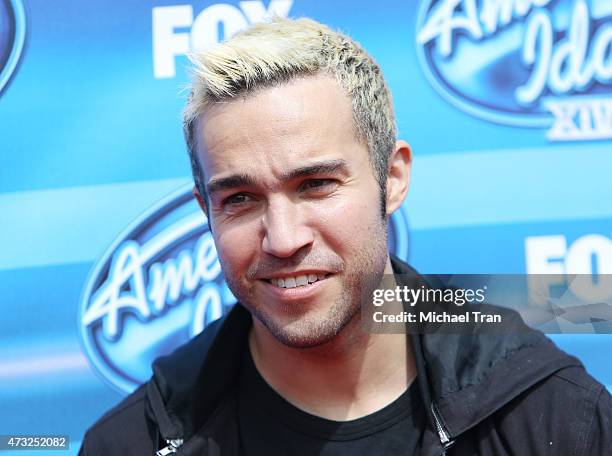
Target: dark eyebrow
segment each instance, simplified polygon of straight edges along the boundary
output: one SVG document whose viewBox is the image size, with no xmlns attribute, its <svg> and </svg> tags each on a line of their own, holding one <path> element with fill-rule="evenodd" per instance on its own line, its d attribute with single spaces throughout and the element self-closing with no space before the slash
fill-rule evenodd
<svg viewBox="0 0 612 456">
<path fill-rule="evenodd" d="M 281 180 L 284 182 L 296 179 L 315 175 L 326 174 L 331 174 L 339 172 L 343 174 L 348 174 L 348 165 L 346 161 L 341 159 L 336 159 L 317 163 L 297 168 L 281 175 Z M 227 190 L 238 187 L 246 187 L 255 186 L 259 183 L 256 178 L 247 174 L 236 174 L 225 177 L 219 178 L 213 178 L 206 185 L 208 196 L 223 190 Z"/>
<path fill-rule="evenodd" d="M 234 174 L 226 177 L 215 179 L 214 178 L 209 181 L 206 186 L 208 195 L 212 195 L 216 192 L 244 186 L 255 186 L 257 182 L 253 177 L 246 174 Z"/>
<path fill-rule="evenodd" d="M 346 161 L 341 159 L 331 160 L 317 163 L 297 168 L 282 175 L 282 180 L 287 181 L 310 176 L 322 174 L 333 174 L 339 172 L 343 174 L 348 174 L 348 165 Z"/>
</svg>

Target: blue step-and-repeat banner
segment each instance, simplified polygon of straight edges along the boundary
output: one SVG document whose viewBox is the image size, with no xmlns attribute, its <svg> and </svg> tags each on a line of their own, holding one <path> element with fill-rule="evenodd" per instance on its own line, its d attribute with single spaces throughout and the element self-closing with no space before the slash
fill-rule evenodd
<svg viewBox="0 0 612 456">
<path fill-rule="evenodd" d="M 150 361 L 191 338 L 235 303 L 223 280 L 206 220 L 190 196 L 190 171 L 181 128 L 181 111 L 186 99 L 187 53 L 210 45 L 270 15 L 314 18 L 351 35 L 373 54 L 382 67 L 393 92 L 400 134 L 414 150 L 413 182 L 406 202 L 391 224 L 390 249 L 425 273 L 612 273 L 612 2 L 608 0 L 401 0 L 369 1 L 277 0 L 224 2 L 167 0 L 136 1 L 0 0 L 0 434 L 69 434 L 72 454 L 76 454 L 86 427 L 150 375 Z M 562 349 L 579 356 L 593 376 L 612 389 L 612 335 L 584 334 L 553 336 Z"/>
</svg>

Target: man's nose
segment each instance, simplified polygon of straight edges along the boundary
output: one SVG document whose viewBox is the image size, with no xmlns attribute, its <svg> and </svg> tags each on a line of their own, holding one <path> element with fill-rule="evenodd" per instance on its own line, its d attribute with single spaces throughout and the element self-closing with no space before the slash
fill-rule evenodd
<svg viewBox="0 0 612 456">
<path fill-rule="evenodd" d="M 281 258 L 286 258 L 290 257 L 304 247 L 312 244 L 314 238 L 312 229 L 305 224 L 303 209 L 297 204 L 286 198 L 278 198 L 273 201 L 270 201 L 262 221 L 263 225 L 264 235 L 262 243 L 262 250 L 266 253 Z"/>
</svg>

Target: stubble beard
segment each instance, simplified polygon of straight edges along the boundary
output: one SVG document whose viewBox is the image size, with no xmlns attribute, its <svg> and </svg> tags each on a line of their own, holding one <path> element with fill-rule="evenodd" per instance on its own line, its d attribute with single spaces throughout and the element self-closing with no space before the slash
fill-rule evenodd
<svg viewBox="0 0 612 456">
<path fill-rule="evenodd" d="M 229 288 L 238 299 L 251 313 L 281 344 L 293 348 L 314 348 L 328 343 L 338 336 L 354 320 L 361 317 L 361 305 L 371 298 L 373 292 L 381 283 L 387 259 L 387 220 L 381 220 L 369 230 L 369 242 L 364 246 L 344 269 L 340 276 L 342 281 L 338 296 L 333 304 L 331 304 L 326 312 L 316 312 L 312 315 L 306 314 L 297 314 L 291 309 L 283 309 L 283 321 L 271 313 L 265 303 L 257 303 L 254 296 L 244 288 L 233 274 L 226 274 L 226 280 Z M 361 331 L 361 324 L 351 324 L 350 327 Z"/>
</svg>

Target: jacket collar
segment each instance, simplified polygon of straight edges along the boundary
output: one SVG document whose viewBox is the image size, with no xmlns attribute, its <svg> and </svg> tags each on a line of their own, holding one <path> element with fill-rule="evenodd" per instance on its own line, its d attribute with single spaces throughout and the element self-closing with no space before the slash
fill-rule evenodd
<svg viewBox="0 0 612 456">
<path fill-rule="evenodd" d="M 501 335 L 414 334 L 410 336 L 414 350 L 419 388 L 425 404 L 429 404 L 429 418 L 433 430 L 439 423 L 451 440 L 475 425 L 538 382 L 564 367 L 581 365 L 579 361 L 556 348 L 542 333 L 527 329 L 518 317 L 515 324 L 522 325 L 521 330 Z M 157 424 L 163 439 L 188 439 L 200 429 L 233 391 L 243 353 L 247 346 L 248 333 L 252 323 L 250 313 L 239 303 L 224 317 L 208 326 L 205 331 L 170 355 L 156 360 L 153 367 L 153 380 L 147 385 L 148 413 Z M 423 280 L 417 272 L 399 259 L 392 257 L 392 265 L 398 284 L 417 283 Z"/>
<path fill-rule="evenodd" d="M 236 304 L 226 316 L 208 325 L 203 332 L 168 356 L 158 358 L 153 365 L 153 379 L 147 384 L 148 410 L 149 414 L 158 425 L 161 435 L 165 440 L 178 439 L 187 440 L 199 430 L 231 391 L 237 378 L 243 353 L 247 347 L 248 335 L 252 322 L 250 314 L 242 305 Z"/>
<path fill-rule="evenodd" d="M 437 425 L 432 408 L 435 409 L 444 429 L 452 439 L 479 423 L 532 386 L 563 368 L 582 365 L 579 360 L 561 351 L 542 333 L 526 326 L 519 314 L 511 310 L 495 307 L 496 312 L 504 313 L 504 332 L 500 334 L 450 334 L 430 332 L 410 335 L 417 365 L 417 377 L 421 394 L 426 404 L 430 403 L 429 412 L 432 425 Z M 412 286 L 427 285 L 425 279 L 406 263 L 392 257 L 393 270 L 398 284 Z"/>
</svg>

